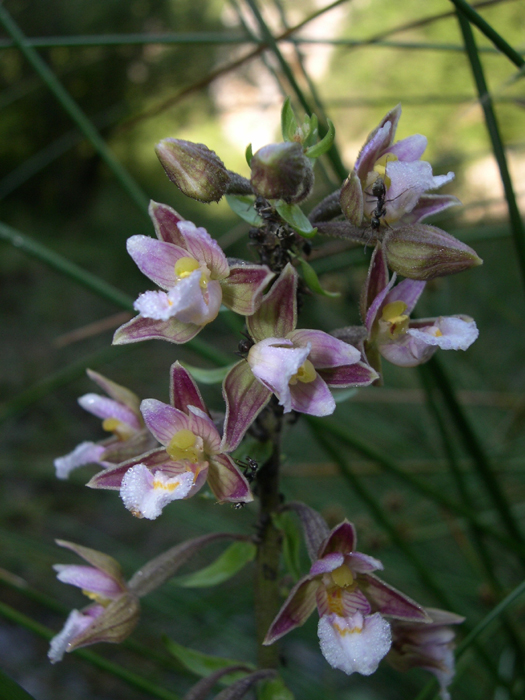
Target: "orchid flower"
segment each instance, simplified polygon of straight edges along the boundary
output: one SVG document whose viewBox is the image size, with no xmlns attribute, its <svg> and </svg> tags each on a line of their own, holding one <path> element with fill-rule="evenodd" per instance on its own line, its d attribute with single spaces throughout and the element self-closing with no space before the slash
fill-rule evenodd
<svg viewBox="0 0 525 700">
<path fill-rule="evenodd" d="M 330 415 L 335 409 L 335 401 L 328 387 L 339 388 L 370 385 L 378 376 L 367 364 L 360 361 L 362 356 L 357 349 L 321 331 L 315 330 L 296 330 L 297 308 L 297 274 L 289 263 L 263 300 L 257 312 L 246 320 L 247 330 L 254 342 L 246 357 L 231 369 L 223 382 L 223 392 L 227 406 L 224 431 L 223 448 L 229 451 L 235 449 L 250 425 L 274 393 L 286 413 L 293 410 L 317 416 Z"/>
<path fill-rule="evenodd" d="M 123 578 L 120 566 L 115 559 L 98 551 L 69 542 L 57 540 L 57 544 L 71 550 L 88 562 L 91 566 L 77 565 L 57 565 L 53 567 L 57 572 L 59 581 L 79 587 L 86 596 L 95 602 L 81 611 L 72 610 L 61 632 L 51 640 L 48 656 L 52 664 L 60 661 L 66 652 L 101 641 L 119 643 L 129 636 L 138 621 L 140 607 L 138 599 L 128 588 Z"/>
<path fill-rule="evenodd" d="M 204 326 L 216 318 L 222 303 L 235 312 L 245 315 L 252 315 L 258 306 L 265 288 L 274 276 L 266 266 L 240 263 L 230 264 L 218 244 L 204 229 L 184 220 L 172 209 L 166 205 L 151 202 L 149 210 L 158 240 L 142 235 L 133 236 L 127 240 L 127 250 L 141 271 L 158 286 L 161 290 L 143 292 L 133 304 L 139 315 L 116 330 L 112 344 L 123 344 L 152 339 L 162 339 L 179 344 L 187 342 L 197 335 Z"/>
<path fill-rule="evenodd" d="M 177 361 L 171 368 L 171 406 L 154 399 L 148 399 L 142 402 L 141 411 L 147 427 L 162 446 L 146 454 L 95 475 L 88 485 L 93 488 L 119 490 L 125 505 L 135 516 L 150 519 L 157 518 L 165 505 L 172 501 L 191 497 L 201 489 L 206 480 L 218 501 L 250 502 L 253 498 L 246 480 L 232 459 L 221 447 L 221 437 L 211 418 L 194 381 L 186 370 Z"/>
<path fill-rule="evenodd" d="M 391 629 L 387 619 L 424 623 L 431 620 L 424 609 L 407 596 L 380 580 L 372 572 L 383 568 L 381 561 L 355 550 L 357 540 L 354 526 L 346 520 L 333 529 L 321 545 L 309 573 L 296 584 L 271 625 L 263 644 L 269 645 L 295 628 L 303 624 L 317 606 L 320 617 L 318 633 L 322 653 L 330 664 L 350 675 L 355 672 L 365 675 L 371 675 L 391 647 Z"/>
<path fill-rule="evenodd" d="M 455 633 L 451 626 L 462 623 L 465 618 L 450 612 L 431 608 L 425 608 L 427 613 L 431 619 L 430 623 L 422 624 L 417 622 L 393 621 L 391 626 L 392 632 L 392 647 L 387 657 L 387 661 L 396 669 L 400 671 L 406 671 L 415 667 L 419 667 L 429 671 L 435 675 L 440 685 L 440 693 L 442 700 L 450 700 L 450 695 L 447 690 L 454 676 L 455 667 L 453 650 Z"/>
<path fill-rule="evenodd" d="M 427 146 L 426 136 L 416 134 L 394 143 L 398 123 L 401 116 L 401 108 L 399 104 L 385 116 L 376 129 L 372 131 L 357 158 L 353 172 L 350 177 L 352 212 L 360 212 L 369 222 L 378 203 L 377 198 L 371 195 L 372 186 L 380 177 L 385 187 L 385 211 L 382 218 L 389 226 L 399 224 L 414 224 L 451 206 L 459 204 L 459 199 L 450 195 L 430 195 L 424 193 L 437 189 L 454 178 L 454 173 L 450 172 L 445 175 L 433 176 L 431 165 L 427 162 L 420 160 Z M 353 221 L 360 226 L 360 221 Z"/>
<path fill-rule="evenodd" d="M 110 398 L 91 393 L 82 396 L 78 400 L 81 407 L 101 419 L 103 429 L 114 434 L 110 438 L 97 442 L 86 441 L 81 443 L 70 453 L 54 460 L 57 478 L 66 479 L 71 471 L 86 464 L 95 463 L 108 467 L 146 452 L 156 445 L 156 441 L 146 429 L 139 408 L 140 400 L 134 393 L 88 368 L 87 375 L 104 390 Z"/>
</svg>

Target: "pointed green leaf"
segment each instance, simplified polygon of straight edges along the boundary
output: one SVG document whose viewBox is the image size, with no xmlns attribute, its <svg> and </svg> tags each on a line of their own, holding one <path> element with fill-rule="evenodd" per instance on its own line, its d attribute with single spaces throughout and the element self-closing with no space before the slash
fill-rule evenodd
<svg viewBox="0 0 525 700">
<path fill-rule="evenodd" d="M 328 131 L 321 141 L 314 145 L 306 149 L 305 155 L 310 158 L 317 158 L 327 152 L 332 146 L 334 142 L 335 136 L 335 128 L 331 120 L 328 119 Z"/>
<path fill-rule="evenodd" d="M 313 146 L 317 138 L 318 134 L 318 120 L 317 115 L 313 114 L 309 117 L 305 115 L 304 126 L 303 128 L 304 132 L 302 141 L 303 147 Z"/>
<path fill-rule="evenodd" d="M 235 213 L 242 219 L 253 226 L 259 227 L 263 225 L 263 221 L 254 208 L 254 198 L 249 196 L 239 195 L 226 195 L 226 200 L 231 209 Z"/>
<path fill-rule="evenodd" d="M 274 203 L 275 208 L 283 220 L 287 222 L 298 234 L 306 238 L 313 238 L 317 232 L 317 228 L 312 227 L 310 222 L 302 210 L 296 204 L 288 204 L 282 200 L 279 200 Z"/>
<path fill-rule="evenodd" d="M 229 579 L 255 558 L 256 548 L 252 542 L 240 541 L 232 544 L 210 565 L 198 571 L 185 576 L 174 579 L 174 583 L 179 586 L 193 588 L 208 587 L 217 585 Z"/>
<path fill-rule="evenodd" d="M 330 292 L 323 289 L 315 271 L 311 265 L 307 261 L 302 258 L 298 258 L 300 262 L 304 279 L 308 287 L 314 292 L 323 296 L 332 298 L 341 296 L 339 292 Z"/>
<path fill-rule="evenodd" d="M 279 677 L 271 679 L 264 682 L 261 686 L 258 692 L 258 700 L 294 700 L 295 695 L 284 685 L 284 681 Z"/>
<path fill-rule="evenodd" d="M 250 143 L 247 147 L 245 151 L 245 156 L 248 166 L 250 166 L 253 155 L 253 153 L 252 144 Z"/>
<path fill-rule="evenodd" d="M 183 366 L 192 376 L 197 382 L 210 385 L 221 383 L 224 379 L 235 363 L 229 365 L 211 369 L 205 369 L 193 366 L 184 362 L 180 362 Z"/>
<path fill-rule="evenodd" d="M 283 140 L 286 141 L 292 141 L 298 127 L 297 121 L 291 105 L 290 97 L 287 97 L 283 105 L 281 113 L 281 125 Z"/>
<path fill-rule="evenodd" d="M 185 647 L 165 637 L 164 639 L 167 649 L 185 668 L 200 677 L 206 677 L 215 672 L 233 666 L 243 665 L 255 670 L 253 664 L 215 656 L 202 653 L 196 650 Z M 221 678 L 219 683 L 227 685 L 245 676 L 246 672 L 237 671 Z"/>
<path fill-rule="evenodd" d="M 296 581 L 301 577 L 301 563 L 300 558 L 301 532 L 293 516 L 288 510 L 284 512 L 274 516 L 273 520 L 275 526 L 283 532 L 283 555 L 286 568 Z"/>
</svg>

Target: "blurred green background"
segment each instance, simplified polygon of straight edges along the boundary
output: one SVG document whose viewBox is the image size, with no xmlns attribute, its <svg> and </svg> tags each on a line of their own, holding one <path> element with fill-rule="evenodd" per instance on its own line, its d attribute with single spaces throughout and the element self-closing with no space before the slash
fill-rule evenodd
<svg viewBox="0 0 525 700">
<path fill-rule="evenodd" d="M 437 175 L 454 169 L 457 179 L 447 188 L 464 202 L 436 223 L 476 248 L 485 266 L 429 284 L 417 312 L 422 316 L 463 313 L 476 317 L 481 337 L 467 353 L 443 353 L 440 357 L 518 521 L 525 515 L 523 286 L 515 256 L 501 184 L 452 3 L 442 0 L 355 0 L 341 3 L 293 35 L 303 40 L 279 46 L 305 93 L 315 95 L 336 126 L 338 148 L 349 170 L 367 134 L 394 104 L 404 104 L 398 138 L 421 132 L 429 138 L 427 155 Z M 114 493 L 92 491 L 82 487 L 95 470 L 87 466 L 63 483 L 55 479 L 52 460 L 82 441 L 102 438 L 99 422 L 77 406 L 76 397 L 94 389 L 78 367 L 84 362 L 146 397 L 168 400 L 168 368 L 175 359 L 207 365 L 187 349 L 153 341 L 123 349 L 110 349 L 112 330 L 122 322 L 122 310 L 0 240 L 1 325 L 0 600 L 57 631 L 68 609 L 84 605 L 81 593 L 57 582 L 50 565 L 74 560 L 54 545 L 54 538 L 70 539 L 117 557 L 128 575 L 150 558 L 182 540 L 218 529 L 252 533 L 256 505 L 238 511 L 201 497 L 173 505 L 155 522 L 134 520 Z M 279 137 L 279 114 L 284 95 L 292 95 L 298 116 L 302 111 L 271 51 L 243 62 L 260 32 L 248 3 L 205 0 L 6 0 L 3 5 L 27 37 L 39 39 L 38 52 L 148 197 L 169 204 L 220 241 L 228 254 L 254 259 L 246 238 L 247 230 L 223 203 L 203 206 L 184 198 L 166 178 L 152 148 L 159 139 L 170 136 L 207 143 L 231 169 L 248 174 L 243 152 L 250 141 L 254 150 Z M 152 233 L 152 226 L 0 25 L 0 220 L 135 297 L 149 285 L 124 250 L 127 237 Z M 345 456 L 385 517 L 448 595 L 454 610 L 476 623 L 498 600 L 488 581 L 465 523 L 382 471 L 375 461 L 345 447 Z M 458 501 L 436 420 L 426 405 L 419 371 L 385 366 L 385 389 L 364 389 L 336 410 L 335 421 L 403 469 Z M 168 659 L 160 635 L 201 651 L 254 661 L 251 571 L 248 567 L 223 587 L 192 590 L 169 584 L 144 600 L 144 615 L 133 637 Z M 321 510 L 332 526 L 346 516 L 357 524 L 361 549 L 383 560 L 386 580 L 428 606 L 441 604 L 334 463 L 315 442 L 303 420 L 286 430 L 283 493 Z M 47 642 L 4 619 L 0 623 L 0 656 L 3 668 L 38 700 L 73 698 L 79 700 L 151 697 L 73 656 L 52 668 L 46 658 Z M 283 641 L 284 676 L 298 699 L 364 700 L 414 698 L 428 678 L 418 670 L 402 676 L 384 666 L 367 680 L 332 670 L 318 652 L 315 618 Z M 299 325 L 326 330 L 358 322 L 357 303 L 369 252 L 341 249 L 336 241 L 316 241 L 317 269 L 326 287 L 343 292 L 338 301 L 315 298 L 302 315 Z M 515 67 L 475 30 L 505 145 L 518 202 L 525 202 L 525 95 Z M 181 695 L 197 680 L 182 669 L 144 659 L 129 649 L 101 644 L 93 650 Z M 524 51 L 525 15 L 523 1 L 490 3 L 482 14 L 514 48 Z M 275 37 L 324 6 L 322 1 L 266 1 L 257 3 Z M 499 522 L 469 454 L 450 422 L 456 456 L 480 517 L 497 526 Z M 491 698 L 504 691 L 473 654 L 453 693 L 456 698 Z M 485 647 L 504 678 L 522 671 L 525 660 L 497 629 Z M 235 357 L 239 320 L 224 314 L 201 337 Z M 488 548 L 504 593 L 523 579 L 518 562 L 490 539 Z M 313 205 L 338 184 L 328 161 L 318 168 Z M 219 386 L 203 388 L 211 408 L 222 409 Z M 216 555 L 210 550 L 194 564 L 197 569 Z M 213 78 L 214 71 L 237 60 L 237 65 Z M 522 606 L 512 614 L 522 623 Z M 438 399 L 439 414 L 449 419 Z M 72 365 L 69 378 L 59 374 Z"/>
</svg>

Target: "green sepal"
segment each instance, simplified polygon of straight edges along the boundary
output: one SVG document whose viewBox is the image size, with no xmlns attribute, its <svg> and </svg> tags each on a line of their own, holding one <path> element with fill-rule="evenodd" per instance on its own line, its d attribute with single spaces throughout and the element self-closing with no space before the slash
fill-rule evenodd
<svg viewBox="0 0 525 700">
<path fill-rule="evenodd" d="M 305 238 L 313 238 L 317 232 L 317 228 L 312 227 L 310 222 L 298 205 L 292 204 L 288 204 L 282 200 L 277 200 L 274 205 L 275 208 L 283 220 L 291 226 L 295 232 Z"/>
<path fill-rule="evenodd" d="M 260 227 L 262 226 L 264 222 L 254 209 L 254 198 L 247 195 L 226 195 L 226 199 L 228 204 L 234 213 L 235 213 L 242 219 L 253 226 Z"/>
<path fill-rule="evenodd" d="M 328 131 L 323 138 L 318 143 L 307 148 L 305 152 L 306 156 L 312 159 L 316 159 L 328 151 L 333 145 L 335 138 L 335 128 L 333 122 L 328 119 Z"/>
<path fill-rule="evenodd" d="M 282 531 L 283 535 L 283 555 L 285 564 L 287 571 L 291 574 L 295 581 L 298 581 L 301 576 L 301 559 L 300 555 L 301 541 L 301 531 L 297 525 L 292 513 L 286 511 L 279 514 L 275 514 L 271 517 L 276 528 Z"/>
<path fill-rule="evenodd" d="M 292 107 L 290 98 L 287 97 L 283 105 L 281 112 L 281 127 L 283 139 L 285 141 L 295 141 L 294 137 L 298 128 L 298 124 Z"/>
<path fill-rule="evenodd" d="M 305 148 L 309 147 L 313 147 L 318 136 L 318 119 L 316 115 L 312 114 L 311 116 L 305 115 L 303 127 L 303 135 L 301 141 Z"/>
<path fill-rule="evenodd" d="M 247 147 L 245 151 L 245 156 L 248 166 L 250 166 L 253 155 L 253 153 L 252 144 L 250 143 Z"/>
<path fill-rule="evenodd" d="M 234 660 L 215 656 L 202 653 L 193 649 L 187 648 L 164 636 L 164 642 L 169 653 L 173 655 L 186 669 L 200 677 L 206 677 L 217 671 L 233 666 L 243 665 L 251 669 L 255 670 L 255 666 L 248 662 Z M 238 680 L 246 675 L 246 672 L 240 671 L 236 671 L 224 676 L 218 682 L 223 685 L 228 685 Z"/>
<path fill-rule="evenodd" d="M 311 265 L 307 261 L 302 258 L 297 258 L 300 262 L 304 280 L 311 291 L 326 297 L 333 298 L 341 296 L 339 292 L 330 292 L 323 289 L 318 278 L 317 274 Z"/>
<path fill-rule="evenodd" d="M 279 677 L 270 679 L 263 682 L 257 692 L 257 700 L 294 700 L 295 697 L 291 691 L 284 685 L 284 681 Z"/>
<path fill-rule="evenodd" d="M 229 365 L 211 369 L 205 369 L 193 366 L 184 362 L 180 362 L 183 366 L 192 376 L 197 382 L 209 385 L 218 384 L 222 382 L 235 363 Z"/>
<path fill-rule="evenodd" d="M 199 588 L 215 586 L 231 578 L 247 564 L 255 558 L 256 552 L 256 547 L 253 543 L 244 541 L 239 541 L 232 544 L 213 562 L 208 566 L 196 572 L 174 579 L 175 585 L 188 588 Z"/>
</svg>

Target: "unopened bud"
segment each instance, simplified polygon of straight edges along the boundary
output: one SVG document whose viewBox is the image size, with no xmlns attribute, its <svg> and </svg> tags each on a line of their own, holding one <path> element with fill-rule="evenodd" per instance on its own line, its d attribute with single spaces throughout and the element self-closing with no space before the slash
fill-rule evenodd
<svg viewBox="0 0 525 700">
<path fill-rule="evenodd" d="M 230 176 L 224 164 L 218 156 L 205 145 L 177 139 L 167 138 L 159 142 L 155 148 L 158 157 L 168 177 L 186 196 L 205 203 L 218 202 L 226 192 L 230 181 Z"/>
<path fill-rule="evenodd" d="M 436 227 L 422 224 L 416 224 L 393 229 L 387 233 L 383 241 L 383 247 L 390 269 L 407 278 L 427 281 L 436 278 L 461 272 L 473 267 L 481 265 L 482 261 L 473 249 L 447 233 Z"/>
<path fill-rule="evenodd" d="M 363 211 L 364 207 L 362 186 L 356 171 L 352 172 L 344 183 L 341 189 L 340 200 L 341 209 L 346 219 L 356 226 L 360 226 L 363 218 Z"/>
<path fill-rule="evenodd" d="M 313 185 L 313 169 L 310 161 L 304 154 L 302 146 L 298 143 L 284 142 L 283 143 L 267 145 L 255 153 L 251 161 L 251 185 L 257 194 L 267 199 L 281 199 L 288 203 L 297 203 L 303 200 L 309 195 Z"/>
</svg>

